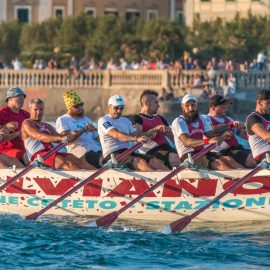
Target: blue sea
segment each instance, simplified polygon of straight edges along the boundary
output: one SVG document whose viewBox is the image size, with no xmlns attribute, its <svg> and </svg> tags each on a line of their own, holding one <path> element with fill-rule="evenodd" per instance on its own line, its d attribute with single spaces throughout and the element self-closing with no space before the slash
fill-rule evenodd
<svg viewBox="0 0 270 270">
<path fill-rule="evenodd" d="M 16 215 L 0 215 L 0 243 L 1 247 L 0 269 L 129 269 L 218 269 L 270 269 L 270 228 L 269 223 L 258 223 L 244 224 L 238 223 L 218 225 L 205 225 L 201 227 L 190 229 L 185 232 L 169 235 L 160 234 L 158 227 L 131 225 L 124 225 L 120 224 L 114 227 L 106 228 L 91 228 L 85 225 L 85 220 L 78 220 L 73 218 L 43 219 L 36 221 L 28 221 Z"/>
</svg>

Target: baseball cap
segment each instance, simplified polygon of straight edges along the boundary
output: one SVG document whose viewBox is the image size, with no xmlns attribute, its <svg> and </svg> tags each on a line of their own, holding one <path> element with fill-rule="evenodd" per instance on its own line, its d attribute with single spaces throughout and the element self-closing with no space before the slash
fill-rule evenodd
<svg viewBox="0 0 270 270">
<path fill-rule="evenodd" d="M 110 97 L 108 101 L 108 105 L 117 106 L 125 106 L 125 102 L 123 97 L 118 95 L 113 95 L 115 96 Z"/>
<path fill-rule="evenodd" d="M 268 90 L 261 90 L 257 93 L 256 100 L 265 100 L 270 99 L 270 91 Z"/>
<path fill-rule="evenodd" d="M 210 107 L 213 106 L 217 106 L 225 103 L 229 103 L 231 104 L 232 102 L 221 95 L 215 95 L 211 97 L 209 101 L 209 105 Z"/>
<path fill-rule="evenodd" d="M 26 96 L 24 92 L 21 88 L 17 87 L 13 87 L 13 88 L 8 89 L 5 100 L 6 101 L 10 98 L 15 97 L 19 95 L 23 95 L 25 99 L 26 97 Z"/>
<path fill-rule="evenodd" d="M 193 101 L 197 102 L 197 99 L 194 95 L 190 94 L 186 94 L 182 99 L 181 103 L 184 104 L 188 102 L 189 100 L 193 100 Z"/>
</svg>

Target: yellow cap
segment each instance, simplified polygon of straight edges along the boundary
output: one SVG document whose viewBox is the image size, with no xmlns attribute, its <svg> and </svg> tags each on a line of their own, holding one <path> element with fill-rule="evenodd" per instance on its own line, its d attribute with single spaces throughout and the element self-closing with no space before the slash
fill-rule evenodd
<svg viewBox="0 0 270 270">
<path fill-rule="evenodd" d="M 74 90 L 68 90 L 70 91 L 66 91 L 63 95 L 64 101 L 66 106 L 68 110 L 72 108 L 74 106 L 78 104 L 83 103 L 80 98 Z"/>
</svg>

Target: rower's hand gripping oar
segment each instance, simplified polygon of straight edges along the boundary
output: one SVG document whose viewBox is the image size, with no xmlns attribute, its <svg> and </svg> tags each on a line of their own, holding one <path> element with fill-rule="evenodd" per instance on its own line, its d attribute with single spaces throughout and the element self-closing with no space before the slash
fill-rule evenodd
<svg viewBox="0 0 270 270">
<path fill-rule="evenodd" d="M 87 178 L 80 182 L 74 185 L 74 186 L 61 196 L 39 211 L 34 213 L 27 216 L 26 215 L 26 219 L 35 220 L 41 215 L 48 211 L 51 208 L 56 205 L 70 195 L 75 192 L 79 189 L 93 180 L 108 169 L 112 168 L 114 166 L 113 162 L 110 160 L 98 170 Z M 120 163 L 128 156 L 138 149 L 143 145 L 143 142 L 139 142 L 116 157 L 116 162 Z"/>
<path fill-rule="evenodd" d="M 88 225 L 92 227 L 102 226 L 106 227 L 111 225 L 118 217 L 118 216 L 132 206 L 139 201 L 148 194 L 163 184 L 169 179 L 170 179 L 176 175 L 181 171 L 190 166 L 189 160 L 185 160 L 182 164 L 168 174 L 154 185 L 145 191 L 137 197 L 118 210 L 108 214 L 93 221 Z M 195 160 L 201 157 L 216 147 L 216 143 L 212 144 L 211 144 L 197 153 L 192 156 L 192 159 Z"/>
<path fill-rule="evenodd" d="M 33 162 L 19 173 L 7 181 L 1 186 L 0 187 L 0 192 L 11 185 L 17 180 L 34 168 L 39 165 L 40 161 L 39 157 L 37 157 Z M 59 144 L 47 152 L 41 159 L 43 161 L 47 159 L 52 155 L 59 151 L 62 148 L 68 144 L 68 142 L 67 141 L 63 141 L 63 142 Z"/>
<path fill-rule="evenodd" d="M 203 207 L 194 212 L 193 214 L 184 216 L 184 217 L 177 220 L 167 225 L 162 229 L 162 233 L 167 234 L 178 232 L 180 232 L 187 226 L 188 226 L 191 221 L 196 217 L 207 209 L 216 202 L 232 191 L 236 188 L 242 185 L 258 172 L 263 169 L 268 168 L 269 168 L 270 162 L 269 164 L 269 159 L 268 157 L 266 161 L 261 162 L 258 166 L 249 172 L 243 177 L 239 179 L 233 184 L 213 199 Z"/>
</svg>

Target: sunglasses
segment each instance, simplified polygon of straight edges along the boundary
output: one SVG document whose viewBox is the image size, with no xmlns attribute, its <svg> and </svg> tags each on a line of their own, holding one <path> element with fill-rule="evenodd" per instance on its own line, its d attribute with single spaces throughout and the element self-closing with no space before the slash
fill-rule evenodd
<svg viewBox="0 0 270 270">
<path fill-rule="evenodd" d="M 74 106 L 73 107 L 73 108 L 78 109 L 84 106 L 84 103 L 80 103 Z"/>
<path fill-rule="evenodd" d="M 121 111 L 125 108 L 123 106 L 119 107 L 121 106 L 116 106 L 112 108 L 116 111 L 120 110 Z"/>
</svg>

